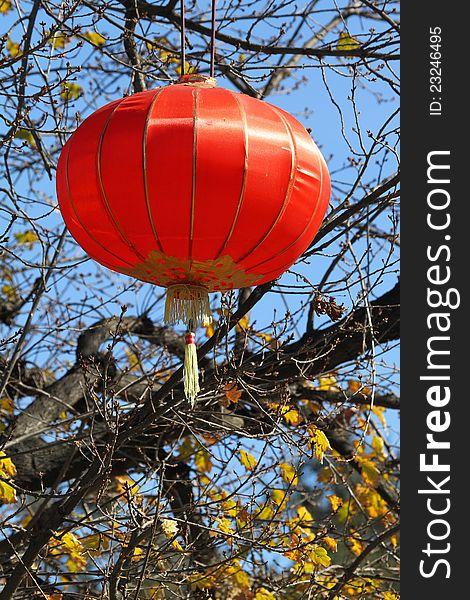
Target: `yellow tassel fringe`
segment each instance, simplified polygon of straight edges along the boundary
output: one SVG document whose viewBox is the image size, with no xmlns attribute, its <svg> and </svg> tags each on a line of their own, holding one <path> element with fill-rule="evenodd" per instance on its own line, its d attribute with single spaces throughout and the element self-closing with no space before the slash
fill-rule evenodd
<svg viewBox="0 0 470 600">
<path fill-rule="evenodd" d="M 192 408 L 194 408 L 196 397 L 200 390 L 197 357 L 197 352 L 195 343 L 186 343 L 185 347 L 184 368 L 184 389 L 186 397 L 190 402 Z"/>
<path fill-rule="evenodd" d="M 182 285 L 173 285 L 167 288 L 164 318 L 165 323 L 171 325 L 181 322 L 188 326 L 191 321 L 192 327 L 196 327 L 200 324 L 207 325 L 211 323 L 210 303 L 207 289 L 201 286 L 180 284 Z"/>
</svg>

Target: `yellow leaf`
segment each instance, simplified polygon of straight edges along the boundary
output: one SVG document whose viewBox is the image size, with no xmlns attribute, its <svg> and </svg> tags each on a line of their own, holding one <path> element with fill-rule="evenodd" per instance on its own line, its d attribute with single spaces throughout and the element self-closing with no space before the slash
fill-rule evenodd
<svg viewBox="0 0 470 600">
<path fill-rule="evenodd" d="M 333 512 L 337 512 L 339 508 L 343 505 L 343 500 L 339 497 L 335 495 L 329 495 L 327 497 L 331 505 Z"/>
<path fill-rule="evenodd" d="M 327 568 L 331 563 L 331 559 L 328 555 L 326 549 L 318 545 L 314 545 L 312 549 L 308 553 L 309 558 L 312 563 L 321 565 Z"/>
<path fill-rule="evenodd" d="M 369 485 L 373 486 L 377 484 L 380 476 L 380 472 L 374 464 L 373 462 L 366 460 L 361 460 L 360 465 L 361 463 L 361 474 L 364 479 Z"/>
<path fill-rule="evenodd" d="M 281 489 L 272 489 L 272 498 L 273 502 L 277 505 L 277 511 L 279 512 L 285 509 L 287 505 L 289 498 L 285 490 Z"/>
<path fill-rule="evenodd" d="M 201 589 L 201 590 L 213 587 L 215 585 L 215 581 L 214 577 L 210 574 L 198 573 L 193 573 L 186 579 L 190 584 L 192 590 Z"/>
<path fill-rule="evenodd" d="M 331 550 L 335 552 L 337 551 L 337 542 L 334 538 L 327 536 L 325 536 L 321 541 Z"/>
<path fill-rule="evenodd" d="M 17 473 L 15 465 L 9 457 L 7 457 L 4 451 L 0 451 L 0 476 L 4 478 L 13 478 Z"/>
<path fill-rule="evenodd" d="M 242 449 L 239 451 L 240 455 L 240 461 L 243 465 L 248 471 L 253 471 L 255 468 L 257 464 L 255 457 L 251 454 Z"/>
<path fill-rule="evenodd" d="M 140 361 L 138 357 L 134 352 L 127 348 L 125 348 L 125 352 L 128 358 L 128 359 L 130 366 L 131 371 L 135 371 L 140 369 Z"/>
<path fill-rule="evenodd" d="M 384 415 L 385 409 L 385 407 L 378 407 L 374 406 L 373 408 L 372 406 L 372 412 L 378 417 L 381 422 L 382 426 L 386 429 L 387 427 L 387 423 Z"/>
<path fill-rule="evenodd" d="M 15 288 L 13 287 L 9 284 L 6 284 L 2 286 L 1 291 L 5 298 L 9 301 L 15 301 L 17 298 L 17 294 Z"/>
<path fill-rule="evenodd" d="M 18 57 L 22 55 L 22 51 L 19 43 L 13 42 L 10 37 L 9 39 L 8 37 L 6 46 L 8 51 L 10 55 L 14 58 Z"/>
<path fill-rule="evenodd" d="M 211 461 L 211 458 L 208 452 L 203 448 L 197 451 L 195 458 L 195 465 L 197 469 L 200 473 L 210 473 L 212 469 L 213 465 Z"/>
<path fill-rule="evenodd" d="M 310 445 L 314 448 L 316 459 L 323 463 L 324 454 L 330 447 L 329 441 L 323 431 L 322 431 L 314 425 L 310 425 L 307 429 L 308 429 Z"/>
<path fill-rule="evenodd" d="M 352 552 L 357 556 L 359 556 L 363 551 L 365 546 L 362 542 L 353 537 L 349 537 L 348 540 L 349 545 Z"/>
<path fill-rule="evenodd" d="M 347 384 L 348 388 L 349 391 L 354 394 L 355 393 L 357 393 L 361 388 L 362 387 L 360 381 L 356 380 L 348 380 Z"/>
<path fill-rule="evenodd" d="M 84 35 L 85 38 L 94 45 L 98 47 L 100 47 L 104 45 L 106 40 L 105 39 L 102 35 L 97 32 L 90 31 L 86 31 Z"/>
<path fill-rule="evenodd" d="M 14 237 L 19 245 L 28 245 L 30 248 L 37 240 L 38 242 L 38 238 L 34 231 L 30 230 L 20 233 L 15 233 Z"/>
<path fill-rule="evenodd" d="M 129 476 L 122 475 L 115 477 L 116 486 L 116 490 L 119 495 L 123 495 L 125 497 L 129 496 L 135 498 L 139 497 L 138 490 L 138 486 L 136 482 Z"/>
<path fill-rule="evenodd" d="M 240 318 L 236 326 L 236 331 L 238 332 L 242 332 L 246 331 L 249 327 L 249 320 L 247 316 L 245 315 L 244 317 Z"/>
<path fill-rule="evenodd" d="M 144 552 L 142 548 L 138 547 L 135 547 L 133 553 L 132 557 L 132 561 L 137 562 L 141 560 L 144 556 Z"/>
<path fill-rule="evenodd" d="M 235 572 L 233 576 L 233 579 L 238 586 L 243 589 L 249 589 L 250 585 L 250 582 L 248 574 L 243 570 L 241 568 Z"/>
<path fill-rule="evenodd" d="M 0 0 L 0 14 L 6 14 L 12 9 L 11 0 Z"/>
<path fill-rule="evenodd" d="M 313 517 L 309 511 L 303 506 L 299 506 L 301 507 L 297 507 L 297 513 L 301 522 L 300 524 L 303 525 L 310 523 L 314 520 Z"/>
<path fill-rule="evenodd" d="M 5 412 L 9 414 L 13 413 L 14 409 L 14 405 L 13 400 L 7 397 L 4 397 L 0 399 L 0 409 Z"/>
<path fill-rule="evenodd" d="M 271 506 L 267 505 L 261 509 L 257 512 L 256 517 L 263 520 L 271 520 L 274 514 L 274 511 Z"/>
<path fill-rule="evenodd" d="M 268 344 L 273 341 L 273 339 L 271 335 L 266 333 L 263 333 L 255 332 L 255 336 L 262 339 L 266 344 Z"/>
<path fill-rule="evenodd" d="M 333 374 L 329 374 L 331 375 L 322 376 L 318 378 L 319 385 L 315 388 L 318 390 L 323 391 L 340 391 L 339 385 L 338 387 L 336 378 Z"/>
<path fill-rule="evenodd" d="M 48 43 L 54 47 L 55 48 L 65 48 L 66 45 L 70 42 L 70 38 L 63 33 L 59 32 L 56 32 L 50 39 L 49 37 Z"/>
<path fill-rule="evenodd" d="M 62 83 L 62 90 L 60 94 L 61 98 L 65 101 L 68 101 L 72 99 L 78 99 L 83 93 L 83 89 L 79 85 L 72 83 Z"/>
<path fill-rule="evenodd" d="M 295 468 L 287 463 L 284 463 L 279 465 L 281 472 L 282 477 L 284 481 L 295 487 L 298 483 L 298 476 Z"/>
<path fill-rule="evenodd" d="M 162 519 L 161 522 L 162 529 L 164 533 L 167 538 L 171 538 L 175 536 L 178 532 L 178 525 L 176 521 L 172 519 Z"/>
<path fill-rule="evenodd" d="M 190 64 L 192 63 L 185 62 L 185 69 L 183 73 L 188 74 L 196 72 L 196 67 Z M 182 75 L 182 72 L 181 65 L 179 65 L 175 68 L 175 72 L 179 75 Z M 178 59 L 175 59 L 174 62 L 178 62 Z"/>
<path fill-rule="evenodd" d="M 226 518 L 218 518 L 216 519 L 217 523 L 217 529 L 222 532 L 224 533 L 231 534 L 234 532 L 232 528 L 230 520 Z"/>
<path fill-rule="evenodd" d="M 333 473 L 331 469 L 329 467 L 325 467 L 319 471 L 317 478 L 319 482 L 326 484 L 331 483 L 334 479 Z"/>
<path fill-rule="evenodd" d="M 16 492 L 14 488 L 10 485 L 4 481 L 0 480 L 0 501 L 4 503 L 13 503 L 17 501 Z"/>
<path fill-rule="evenodd" d="M 301 424 L 303 420 L 302 416 L 299 413 L 296 409 L 288 407 L 286 407 L 287 409 L 282 415 L 285 421 L 289 424 L 293 426 L 297 426 Z"/>
<path fill-rule="evenodd" d="M 269 591 L 262 587 L 256 592 L 255 596 L 255 600 L 276 600 L 276 597 L 270 592 Z"/>
<path fill-rule="evenodd" d="M 213 336 L 215 330 L 214 327 L 214 323 L 213 321 L 210 323 L 203 323 L 203 325 L 202 325 L 205 329 L 205 336 L 209 338 Z"/>
<path fill-rule="evenodd" d="M 184 552 L 184 550 L 178 540 L 174 539 L 173 541 L 172 539 L 171 545 L 173 549 L 179 552 Z"/>
<path fill-rule="evenodd" d="M 353 51 L 360 47 L 360 45 L 356 38 L 355 38 L 346 32 L 341 32 L 340 35 L 339 40 L 337 44 L 337 49 L 343 51 Z"/>
<path fill-rule="evenodd" d="M 88 536 L 82 539 L 82 544 L 85 549 L 92 554 L 96 554 L 100 550 L 109 548 L 109 538 L 101 533 L 97 533 Z"/>
<path fill-rule="evenodd" d="M 235 517 L 236 517 L 239 511 L 239 507 L 236 501 L 232 499 L 228 499 L 222 503 L 221 507 L 224 512 L 230 516 Z"/>
<path fill-rule="evenodd" d="M 382 592 L 382 600 L 400 600 L 400 596 L 397 594 L 393 592 L 387 592 Z"/>
<path fill-rule="evenodd" d="M 227 383 L 224 387 L 225 395 L 228 401 L 233 404 L 237 404 L 242 394 L 242 391 L 238 389 L 236 383 Z"/>
<path fill-rule="evenodd" d="M 375 436 L 372 441 L 371 446 L 372 444 L 372 447 L 378 455 L 383 455 L 384 451 L 384 442 L 383 438 L 379 436 Z"/>
</svg>

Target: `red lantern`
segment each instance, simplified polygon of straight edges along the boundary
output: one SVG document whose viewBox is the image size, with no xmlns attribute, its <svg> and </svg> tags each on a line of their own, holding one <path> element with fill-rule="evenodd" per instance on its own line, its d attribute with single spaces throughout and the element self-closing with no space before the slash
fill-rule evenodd
<svg viewBox="0 0 470 600">
<path fill-rule="evenodd" d="M 324 159 L 304 127 L 288 113 L 267 103 L 227 89 L 217 88 L 212 78 L 187 74 L 176 84 L 132 95 L 110 103 L 95 112 L 81 124 L 63 148 L 58 165 L 57 190 L 61 212 L 73 237 L 93 259 L 115 271 L 168 288 L 166 319 L 170 322 L 192 319 L 195 323 L 209 317 L 208 292 L 251 286 L 275 279 L 294 263 L 314 238 L 327 208 L 330 192 L 330 179 Z"/>
</svg>

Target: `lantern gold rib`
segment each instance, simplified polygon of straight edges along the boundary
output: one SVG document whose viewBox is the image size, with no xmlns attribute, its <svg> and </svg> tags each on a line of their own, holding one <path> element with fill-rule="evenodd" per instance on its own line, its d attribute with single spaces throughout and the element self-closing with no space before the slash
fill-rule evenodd
<svg viewBox="0 0 470 600">
<path fill-rule="evenodd" d="M 155 239 L 161 252 L 164 252 L 162 244 L 158 236 L 153 218 L 152 209 L 151 209 L 148 191 L 147 170 L 147 133 L 150 116 L 158 98 L 161 96 L 163 91 L 168 88 L 163 87 L 156 91 L 155 95 L 151 102 L 146 116 L 143 134 L 142 152 L 143 168 L 144 191 L 146 204 L 150 225 Z"/>
<path fill-rule="evenodd" d="M 296 171 L 297 157 L 296 147 L 293 134 L 285 118 L 272 105 L 265 103 L 279 118 L 282 122 L 287 132 L 291 149 L 291 167 L 285 195 L 282 205 L 274 221 L 268 231 L 263 236 L 261 240 L 251 249 L 236 259 L 236 262 L 241 262 L 248 256 L 253 253 L 256 249 L 262 245 L 274 229 L 284 213 L 290 200 L 295 179 L 297 175 Z"/>
<path fill-rule="evenodd" d="M 304 236 L 311 226 L 319 209 L 320 204 L 321 203 L 317 201 L 314 209 L 308 223 L 300 234 L 287 246 L 270 257 L 256 264 L 249 267 L 250 270 L 258 267 L 276 258 L 289 250 L 293 246 Z M 315 146 L 315 155 L 317 159 L 319 165 L 320 181 L 320 191 L 323 187 L 323 171 L 322 167 L 321 158 L 318 150 Z M 282 266 L 270 272 L 266 273 L 267 276 L 272 272 L 276 272 L 288 267 L 293 263 L 289 262 Z"/>
<path fill-rule="evenodd" d="M 102 130 L 99 141 L 97 157 L 97 170 L 101 193 L 105 206 L 114 227 L 126 245 L 132 250 L 139 260 L 145 260 L 145 258 L 128 238 L 120 226 L 113 213 L 105 192 L 101 169 L 101 162 L 102 148 L 106 132 L 109 124 L 116 111 L 127 98 L 123 98 L 113 110 L 109 116 Z"/>
<path fill-rule="evenodd" d="M 229 91 L 229 93 L 235 100 L 239 109 L 242 118 L 244 131 L 244 162 L 242 180 L 240 195 L 232 224 L 226 239 L 216 256 L 215 259 L 218 259 L 222 254 L 226 248 L 231 238 L 238 220 L 244 198 L 246 183 L 248 168 L 248 128 L 246 112 L 242 104 L 236 94 Z"/>
<path fill-rule="evenodd" d="M 82 228 L 90 238 L 106 252 L 115 258 L 120 262 L 123 262 L 129 265 L 133 265 L 130 262 L 118 256 L 104 246 L 88 229 L 82 220 L 77 211 L 73 198 L 71 191 L 69 180 L 69 157 L 70 153 L 74 140 L 72 135 L 65 159 L 65 177 L 67 192 L 70 202 L 70 204 L 77 220 Z"/>
</svg>

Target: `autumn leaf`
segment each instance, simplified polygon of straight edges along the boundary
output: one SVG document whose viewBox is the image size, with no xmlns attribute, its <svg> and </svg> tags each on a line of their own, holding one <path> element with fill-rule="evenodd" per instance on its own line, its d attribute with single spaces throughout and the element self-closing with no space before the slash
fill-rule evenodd
<svg viewBox="0 0 470 600">
<path fill-rule="evenodd" d="M 313 522 L 313 517 L 309 511 L 303 506 L 299 506 L 301 507 L 297 507 L 297 512 L 300 522 L 301 525 L 304 525 Z"/>
<path fill-rule="evenodd" d="M 6 456 L 5 452 L 0 451 L 0 500 L 4 503 L 13 503 L 17 501 L 15 489 L 7 482 L 16 475 L 16 468 L 11 459 Z"/>
<path fill-rule="evenodd" d="M 324 376 L 318 377 L 318 386 L 316 386 L 316 389 L 322 391 L 328 391 L 333 392 L 340 391 L 339 385 L 338 387 L 336 377 L 332 374 Z"/>
<path fill-rule="evenodd" d="M 6 413 L 11 414 L 14 412 L 14 403 L 12 399 L 8 397 L 4 397 L 0 399 L 0 410 L 1 410 Z"/>
<path fill-rule="evenodd" d="M 242 449 L 239 451 L 240 457 L 240 461 L 243 465 L 248 471 L 253 471 L 257 465 L 257 461 L 253 455 L 249 453 Z"/>
<path fill-rule="evenodd" d="M 123 495 L 125 497 L 129 496 L 132 498 L 139 499 L 138 489 L 139 489 L 137 484 L 131 477 L 124 475 L 120 475 L 115 477 L 116 491 L 119 495 Z"/>
<path fill-rule="evenodd" d="M 379 471 L 372 461 L 360 459 L 360 463 L 361 469 L 361 474 L 363 478 L 369 485 L 374 486 L 377 484 L 380 476 L 380 472 Z M 357 457 L 358 462 L 360 457 Z"/>
<path fill-rule="evenodd" d="M 240 564 L 238 560 L 236 560 L 226 569 L 226 573 L 231 576 L 233 581 L 242 589 L 249 589 L 250 585 L 249 575 L 242 569 Z"/>
<path fill-rule="evenodd" d="M 213 587 L 215 584 L 215 580 L 212 574 L 208 573 L 206 574 L 197 572 L 190 574 L 186 581 L 190 584 L 191 590 L 195 590 L 199 589 L 202 590 Z"/>
<path fill-rule="evenodd" d="M 341 32 L 339 38 L 337 45 L 337 49 L 341 51 L 354 51 L 360 47 L 360 45 L 356 38 L 352 36 L 347 32 Z"/>
<path fill-rule="evenodd" d="M 6 14 L 12 9 L 11 0 L 0 0 L 0 14 Z"/>
<path fill-rule="evenodd" d="M 228 383 L 224 385 L 225 396 L 229 403 L 237 404 L 242 394 L 242 390 L 239 390 L 236 383 Z"/>
<path fill-rule="evenodd" d="M 296 426 L 300 425 L 302 423 L 303 419 L 299 412 L 295 409 L 290 407 L 284 407 L 288 410 L 283 411 L 282 415 L 284 419 L 289 425 Z"/>
<path fill-rule="evenodd" d="M 14 58 L 18 57 L 22 55 L 22 52 L 20 44 L 15 42 L 9 38 L 8 37 L 6 46 L 8 51 L 10 55 Z"/>
<path fill-rule="evenodd" d="M 178 525 L 176 521 L 172 519 L 162 519 L 161 522 L 161 526 L 164 533 L 167 538 L 171 538 L 175 536 L 178 532 Z"/>
<path fill-rule="evenodd" d="M 256 515 L 257 518 L 263 520 L 271 520 L 274 515 L 274 511 L 272 507 L 268 505 L 266 505 L 259 510 Z"/>
<path fill-rule="evenodd" d="M 188 74 L 196 72 L 196 67 L 187 62 L 185 62 L 185 66 L 184 73 Z M 183 72 L 180 64 L 175 69 L 176 73 L 181 76 Z M 176 62 L 178 62 L 178 59 L 176 59 Z"/>
<path fill-rule="evenodd" d="M 382 592 L 382 600 L 400 600 L 400 596 L 397 594 L 393 592 L 391 592 L 385 591 L 387 592 Z"/>
<path fill-rule="evenodd" d="M 309 558 L 312 563 L 316 565 L 321 565 L 327 568 L 331 563 L 331 559 L 328 555 L 326 549 L 318 545 L 314 545 L 312 549 L 308 553 Z"/>
<path fill-rule="evenodd" d="M 255 600 L 276 600 L 276 598 L 273 593 L 269 592 L 269 591 L 262 587 L 260 588 L 259 588 L 255 595 Z"/>
<path fill-rule="evenodd" d="M 365 546 L 362 542 L 352 536 L 348 538 L 348 544 L 352 552 L 357 556 L 359 556 L 363 551 L 365 547 Z"/>
<path fill-rule="evenodd" d="M 211 323 L 203 323 L 202 326 L 203 326 L 205 330 L 205 334 L 208 338 L 212 337 L 215 331 L 214 324 L 213 320 Z"/>
<path fill-rule="evenodd" d="M 26 230 L 28 231 L 15 233 L 14 237 L 19 245 L 27 245 L 30 249 L 34 243 L 38 241 L 38 238 L 35 232 L 31 230 Z"/>
<path fill-rule="evenodd" d="M 132 557 L 132 561 L 137 562 L 141 560 L 144 556 L 144 552 L 143 549 L 139 547 L 135 547 L 133 551 Z"/>
<path fill-rule="evenodd" d="M 287 506 L 290 497 L 288 495 L 285 490 L 281 489 L 272 489 L 272 499 L 274 503 L 275 503 L 277 507 L 277 511 L 280 512 L 284 510 Z"/>
<path fill-rule="evenodd" d="M 1 291 L 4 296 L 8 301 L 13 302 L 17 299 L 17 293 L 15 289 L 11 285 L 7 284 L 6 284 L 2 286 Z"/>
<path fill-rule="evenodd" d="M 373 448 L 377 455 L 381 456 L 384 452 L 384 442 L 383 438 L 379 436 L 375 436 L 372 440 L 371 444 Z"/>
<path fill-rule="evenodd" d="M 247 316 L 246 315 L 239 319 L 239 320 L 237 324 L 236 325 L 236 331 L 241 333 L 242 332 L 246 331 L 249 327 L 249 320 Z"/>
<path fill-rule="evenodd" d="M 65 554 L 69 557 L 66 563 L 67 568 L 69 571 L 74 573 L 79 572 L 86 566 L 86 559 L 84 555 L 85 549 L 79 539 L 71 532 L 67 532 L 63 533 L 55 533 L 56 538 L 49 543 L 49 549 L 52 555 L 56 556 L 59 558 Z"/>
<path fill-rule="evenodd" d="M 329 501 L 333 512 L 337 512 L 339 508 L 343 505 L 343 500 L 339 497 L 336 495 L 328 495 L 327 498 Z"/>
<path fill-rule="evenodd" d="M 62 49 L 70 42 L 70 38 L 66 35 L 64 33 L 58 32 L 48 39 L 48 43 L 55 48 Z"/>
<path fill-rule="evenodd" d="M 139 358 L 136 354 L 136 353 L 131 350 L 127 348 L 125 348 L 125 352 L 128 358 L 128 359 L 130 366 L 131 371 L 136 371 L 140 370 L 140 362 Z"/>
<path fill-rule="evenodd" d="M 279 466 L 283 480 L 295 487 L 298 483 L 298 476 L 295 468 L 287 463 L 283 463 L 279 465 Z"/>
<path fill-rule="evenodd" d="M 83 89 L 79 85 L 72 83 L 62 83 L 62 90 L 60 94 L 61 98 L 65 101 L 68 101 L 74 99 L 78 99 L 83 93 Z"/>
<path fill-rule="evenodd" d="M 195 458 L 195 465 L 197 469 L 200 473 L 210 473 L 213 467 L 210 455 L 206 449 L 202 448 L 197 451 Z"/>
<path fill-rule="evenodd" d="M 17 501 L 16 492 L 14 488 L 10 485 L 4 481 L 0 481 L 0 501 L 4 503 L 13 503 Z"/>
<path fill-rule="evenodd" d="M 104 45 L 106 40 L 105 39 L 100 33 L 91 31 L 84 32 L 84 36 L 89 42 L 98 47 L 100 47 Z"/>
<path fill-rule="evenodd" d="M 323 464 L 324 453 L 330 448 L 330 444 L 324 432 L 314 425 L 309 425 L 307 429 L 309 434 L 309 442 L 314 450 L 316 458 Z"/>
<path fill-rule="evenodd" d="M 333 538 L 329 536 L 325 536 L 321 541 L 331 550 L 335 552 L 337 551 L 337 541 Z"/>
</svg>

